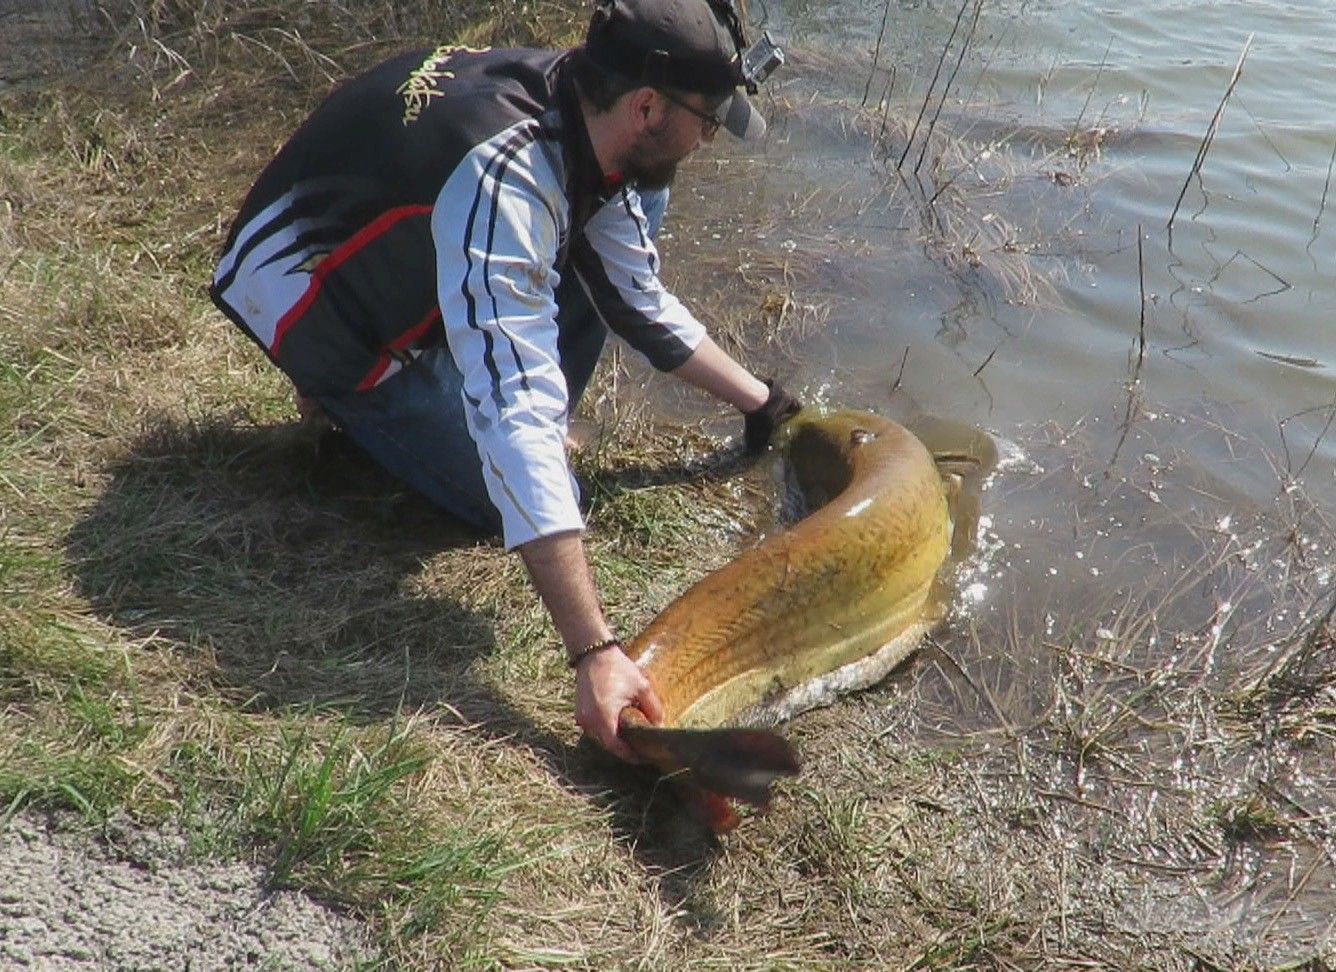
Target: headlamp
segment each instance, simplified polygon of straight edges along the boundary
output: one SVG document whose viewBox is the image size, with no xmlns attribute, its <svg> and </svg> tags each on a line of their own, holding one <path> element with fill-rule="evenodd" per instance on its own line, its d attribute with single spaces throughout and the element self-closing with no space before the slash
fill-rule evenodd
<svg viewBox="0 0 1336 972">
<path fill-rule="evenodd" d="M 739 73 L 748 93 L 754 95 L 758 93 L 759 87 L 784 61 L 784 53 L 773 41 L 768 32 L 764 32 L 760 40 L 748 48 L 745 29 L 731 0 L 708 0 L 730 33 L 738 58 Z"/>
<path fill-rule="evenodd" d="M 750 93 L 756 93 L 757 87 L 768 79 L 774 71 L 784 63 L 785 57 L 783 50 L 775 44 L 767 30 L 750 48 L 741 54 L 740 67 L 742 76 Z"/>
</svg>

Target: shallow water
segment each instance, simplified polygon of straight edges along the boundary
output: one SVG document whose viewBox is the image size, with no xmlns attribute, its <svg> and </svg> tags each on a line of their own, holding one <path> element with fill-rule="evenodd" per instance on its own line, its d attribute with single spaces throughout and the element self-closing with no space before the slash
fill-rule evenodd
<svg viewBox="0 0 1336 972">
<path fill-rule="evenodd" d="M 1336 538 L 1336 356 L 1330 307 L 1336 292 L 1336 121 L 1336 4 L 1326 0 L 1131 0 L 1118 4 L 988 2 L 939 111 L 938 99 L 971 24 L 965 16 L 930 101 L 926 92 L 961 6 L 956 2 L 770 2 L 751 6 L 791 48 L 791 63 L 775 87 L 770 140 L 755 153 L 720 144 L 677 193 L 688 231 L 667 242 L 674 260 L 695 253 L 691 286 L 708 294 L 736 272 L 786 297 L 786 351 L 765 361 L 806 397 L 911 418 L 936 415 L 986 428 L 1000 442 L 1003 464 L 984 494 L 980 552 L 961 584 L 960 607 L 942 648 L 905 679 L 885 721 L 932 742 L 998 732 L 1030 756 L 1016 786 L 1060 790 L 1126 814 L 1126 831 L 1103 849 L 1143 863 L 1174 896 L 1193 886 L 1194 901 L 1159 919 L 1192 923 L 1271 958 L 1301 955 L 1331 935 L 1335 773 L 1329 741 L 1295 755 L 1218 726 L 1225 700 L 1246 693 L 1332 602 Z M 1317 828 L 1268 845 L 1164 856 L 1171 814 L 1261 793 L 1283 811 L 1300 805 Z M 1071 755 L 1072 740 L 1090 732 L 1126 765 L 1093 771 Z M 1044 808 L 1074 832 L 1100 824 L 1071 804 Z M 1221 101 L 1225 107 L 1197 178 L 1188 178 Z M 926 101 L 918 137 L 898 166 L 906 135 Z M 936 119 L 933 141 L 914 172 L 926 128 Z M 1226 101 L 1232 75 L 1246 48 L 1241 76 Z"/>
<path fill-rule="evenodd" d="M 1033 602 L 1051 601 L 1056 575 L 1108 578 L 1135 548 L 1157 563 L 1199 555 L 1218 523 L 1256 518 L 1258 531 L 1294 531 L 1310 562 L 1336 561 L 1329 519 L 1336 508 L 1336 358 L 1326 306 L 1336 286 L 1336 215 L 1322 205 L 1336 150 L 1336 129 L 1325 110 L 1336 101 L 1336 4 L 1285 2 L 1128 3 L 1119 7 L 1019 2 L 989 3 L 961 59 L 922 168 L 896 165 L 907 129 L 926 100 L 922 132 L 937 112 L 926 92 L 960 8 L 955 2 L 893 4 L 879 45 L 884 4 L 768 3 L 769 26 L 792 46 L 791 64 L 775 90 L 770 141 L 755 153 L 720 144 L 676 196 L 691 229 L 666 245 L 696 279 L 712 264 L 781 293 L 794 333 L 773 368 L 808 398 L 871 408 L 908 419 L 922 412 L 980 426 L 1025 454 L 1030 444 L 1056 444 L 1056 455 L 1019 463 L 998 485 L 1012 491 L 994 515 L 1014 586 Z M 1248 55 L 1197 180 L 1187 176 L 1246 44 Z M 1094 515 L 1106 518 L 1113 563 L 1101 566 L 1079 549 Z M 940 75 L 949 77 L 970 25 L 965 17 Z M 1316 578 L 1312 600 L 1331 590 L 1330 571 Z M 1169 219 L 1186 181 L 1187 190 L 1169 233 Z"/>
<path fill-rule="evenodd" d="M 870 69 L 883 7 L 879 4 L 769 4 L 771 25 L 796 47 L 787 95 L 800 109 L 778 123 L 769 156 L 784 173 L 756 189 L 761 211 L 784 217 L 776 190 L 801 192 L 800 181 L 844 196 L 779 227 L 796 257 L 836 258 L 859 286 L 831 329 L 824 361 L 805 354 L 802 379 L 847 387 L 852 378 L 870 394 L 913 345 L 900 391 L 926 410 L 949 413 L 1003 431 L 1024 423 L 1110 421 L 1120 414 L 1141 328 L 1137 228 L 1144 230 L 1145 348 L 1137 392 L 1144 402 L 1190 413 L 1228 409 L 1228 429 L 1255 439 L 1295 471 L 1305 462 L 1304 486 L 1330 504 L 1336 497 L 1336 435 L 1322 435 L 1336 407 L 1336 356 L 1327 312 L 1336 266 L 1336 217 L 1322 208 L 1336 137 L 1329 110 L 1336 101 L 1336 4 L 1321 2 L 1195 2 L 1105 4 L 989 3 L 945 105 L 943 125 L 973 145 L 998 141 L 989 161 L 1017 168 L 1013 180 L 991 192 L 968 187 L 966 231 L 991 214 L 1014 229 L 1012 244 L 1031 251 L 1026 269 L 1054 288 L 1044 299 L 1015 306 L 983 274 L 949 275 L 914 251 L 919 234 L 909 192 L 855 214 L 887 176 L 886 166 L 870 173 L 868 139 L 856 135 L 832 139 L 834 112 L 801 108 L 806 97 L 858 105 L 866 89 L 874 105 L 893 69 L 892 112 L 913 115 L 958 10 L 954 3 L 894 4 L 874 73 Z M 1198 180 L 1191 181 L 1169 238 L 1166 223 L 1250 33 L 1252 46 Z M 1231 470 L 1230 483 L 1262 503 L 1270 500 L 1276 477 Z M 1071 133 L 1084 133 L 1098 148 L 1079 157 L 1066 150 Z M 811 249 L 816 242 L 858 241 L 858 253 Z M 971 166 L 960 166 L 960 187 L 979 181 Z"/>
</svg>

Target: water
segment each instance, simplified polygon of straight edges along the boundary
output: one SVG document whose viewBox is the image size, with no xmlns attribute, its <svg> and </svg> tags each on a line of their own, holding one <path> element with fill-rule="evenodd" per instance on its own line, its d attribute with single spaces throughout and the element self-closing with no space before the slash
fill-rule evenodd
<svg viewBox="0 0 1336 972">
<path fill-rule="evenodd" d="M 1326 200 L 1336 145 L 1327 107 L 1336 103 L 1336 3 L 1226 2 L 1094 4 L 988 3 L 941 106 L 926 93 L 960 9 L 956 3 L 893 3 L 879 45 L 884 4 L 791 2 L 767 6 L 768 23 L 792 48 L 791 66 L 771 108 L 773 138 L 759 154 L 720 144 L 677 197 L 690 229 L 667 246 L 691 250 L 689 289 L 708 291 L 739 275 L 780 295 L 797 332 L 773 368 L 809 398 L 876 409 L 909 420 L 923 413 L 978 425 L 1031 456 L 999 481 L 994 513 L 1006 567 L 997 573 L 1026 611 L 1047 603 L 1090 604 L 1090 591 L 1060 581 L 1081 576 L 1117 594 L 1116 581 L 1174 572 L 1218 539 L 1291 534 L 1309 566 L 1336 561 L 1330 517 L 1336 510 L 1336 365 L 1327 307 L 1336 285 L 1336 191 Z M 1198 177 L 1187 178 L 1246 47 L 1242 76 L 1228 99 Z M 897 167 L 908 130 L 926 101 L 920 133 L 937 117 L 934 139 L 915 173 L 921 134 Z M 1313 571 L 1314 585 L 1292 595 L 1317 603 L 1330 593 L 1330 572 Z M 970 25 L 966 15 L 940 74 L 950 77 Z"/>
<path fill-rule="evenodd" d="M 1035 422 L 1072 423 L 1112 414 L 1132 376 L 1126 363 L 1141 332 L 1137 229 L 1143 228 L 1146 353 L 1139 373 L 1138 399 L 1179 412 L 1230 410 L 1229 426 L 1288 462 L 1313 492 L 1329 501 L 1336 496 L 1336 434 L 1323 436 L 1336 402 L 1329 306 L 1336 266 L 1336 216 L 1322 207 L 1336 138 L 1327 110 L 1336 100 L 1336 6 L 1329 3 L 1196 2 L 1187 3 L 1061 4 L 990 3 L 955 83 L 945 113 L 955 134 L 1012 140 L 1001 148 L 1021 170 L 1016 183 L 966 203 L 990 208 L 1018 230 L 1014 243 L 1034 251 L 1029 268 L 1055 286 L 1052 302 L 989 306 L 1000 295 L 934 275 L 930 266 L 905 268 L 906 234 L 892 235 L 856 258 L 868 293 L 869 327 L 848 342 L 861 362 L 872 349 L 896 359 L 902 346 L 930 339 L 957 360 L 917 359 L 902 388 L 925 407 L 1002 429 Z M 800 47 L 832 59 L 836 69 L 794 82 L 795 90 L 852 102 L 883 91 L 889 64 L 900 73 L 890 97 L 899 111 L 920 100 L 957 10 L 955 4 L 896 4 L 870 87 L 870 56 L 884 7 L 872 4 L 770 6 L 772 24 Z M 866 162 L 866 147 L 834 144 L 810 117 L 800 119 L 783 133 L 813 179 Z M 1192 180 L 1174 223 L 1172 245 L 1165 225 L 1249 35 L 1253 43 L 1198 180 Z M 1242 473 L 1229 479 L 1244 493 L 1266 503 L 1276 480 Z M 821 213 L 835 234 L 854 228 L 837 208 Z M 1070 135 L 1085 135 L 1093 150 L 1078 158 L 1066 150 Z M 1074 184 L 1043 183 L 1044 172 Z M 850 359 L 846 353 L 829 365 L 842 370 Z M 978 382 L 971 375 L 992 354 Z"/>
<path fill-rule="evenodd" d="M 1329 116 L 1336 99 L 1336 4 L 1287 2 L 988 3 L 972 35 L 968 13 L 946 48 L 960 8 L 955 2 L 789 2 L 765 7 L 768 25 L 792 46 L 791 64 L 771 106 L 772 139 L 759 154 L 723 145 L 698 167 L 683 200 L 689 232 L 667 246 L 692 249 L 689 289 L 726 288 L 730 274 L 770 288 L 797 327 L 772 367 L 811 398 L 878 409 L 908 419 L 921 412 L 971 423 L 1047 456 L 1031 460 L 1046 489 L 1020 488 L 999 516 L 1012 518 L 1011 545 L 1050 545 L 1061 508 L 1098 504 L 1129 549 L 1146 540 L 1162 561 L 1195 555 L 1221 518 L 1242 516 L 1308 538 L 1310 560 L 1334 560 L 1329 516 L 1336 511 L 1336 358 L 1328 309 L 1336 286 L 1336 129 Z M 1071 556 L 1080 528 L 1033 560 L 1062 573 L 1117 570 Z M 939 62 L 941 82 L 956 72 L 944 104 L 926 94 Z M 1223 101 L 1223 111 L 1197 176 L 1188 176 Z M 1018 586 L 1047 599 L 1052 582 L 1025 576 Z M 906 134 L 925 103 L 918 136 L 899 165 Z M 1245 51 L 1239 83 L 1225 98 Z"/>
<path fill-rule="evenodd" d="M 99 21 L 97 12 L 90 0 L 43 0 L 0 0 L 0 94 L 7 89 L 34 84 L 97 56 L 100 51 L 93 27 Z"/>
<path fill-rule="evenodd" d="M 935 742 L 985 730 L 1019 734 L 1029 769 L 1013 780 L 1023 789 L 1055 788 L 1127 814 L 1110 853 L 1206 876 L 1163 881 L 1201 904 L 1174 911 L 1172 920 L 1214 929 L 1231 941 L 1289 943 L 1258 954 L 1292 958 L 1330 934 L 1334 768 L 1329 741 L 1297 755 L 1219 725 L 1227 698 L 1245 697 L 1331 602 L 1336 548 L 1336 352 L 1330 308 L 1336 295 L 1336 122 L 1336 4 L 1328 0 L 1127 0 L 1121 3 L 988 2 L 942 106 L 930 99 L 905 164 L 896 165 L 960 10 L 958 2 L 752 2 L 793 53 L 776 91 L 770 143 L 756 154 L 720 144 L 677 197 L 685 228 L 668 245 L 676 261 L 690 248 L 686 288 L 710 296 L 736 274 L 779 295 L 793 333 L 766 362 L 809 398 L 874 409 L 906 420 L 935 415 L 987 428 L 1001 443 L 1005 463 L 984 495 L 981 546 L 945 644 L 969 682 L 945 664 L 927 663 L 906 683 L 919 721 L 888 708 L 887 721 Z M 1318 829 L 1209 861 L 1185 833 L 1183 860 L 1171 860 L 1173 815 L 1256 796 L 1284 811 L 1303 805 Z M 1070 753 L 1084 732 L 1119 758 L 1121 770 L 1092 769 Z M 1188 177 L 1244 51 L 1243 69 L 1196 177 Z M 1101 826 L 1072 806 L 1044 805 L 1072 833 Z M 970 25 L 967 14 L 940 74 L 949 78 Z M 915 171 L 924 130 L 936 118 L 933 142 Z"/>
</svg>

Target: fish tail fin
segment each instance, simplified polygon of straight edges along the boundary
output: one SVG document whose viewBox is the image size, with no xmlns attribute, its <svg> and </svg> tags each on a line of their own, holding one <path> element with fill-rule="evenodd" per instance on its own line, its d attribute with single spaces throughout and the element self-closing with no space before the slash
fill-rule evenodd
<svg viewBox="0 0 1336 972">
<path fill-rule="evenodd" d="M 633 751 L 665 772 L 713 793 L 735 798 L 762 807 L 769 803 L 771 785 L 779 776 L 795 776 L 800 768 L 796 755 L 786 739 L 773 731 L 739 728 L 728 728 L 704 730 L 653 727 L 636 720 L 631 724 L 624 720 L 619 733 Z"/>
</svg>

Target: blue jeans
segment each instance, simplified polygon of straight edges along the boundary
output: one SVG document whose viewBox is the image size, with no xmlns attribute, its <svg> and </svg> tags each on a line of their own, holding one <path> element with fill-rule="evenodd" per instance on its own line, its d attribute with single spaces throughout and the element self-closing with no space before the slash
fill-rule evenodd
<svg viewBox="0 0 1336 972">
<path fill-rule="evenodd" d="M 463 378 L 444 342 L 427 349 L 410 365 L 367 392 L 318 398 L 320 405 L 332 419 L 379 466 L 461 520 L 494 534 L 501 533 L 501 520 L 486 491 L 476 446 L 468 432 L 463 409 Z M 560 333 L 559 354 L 567 380 L 570 411 L 576 407 L 598 362 L 608 332 L 572 273 L 559 285 L 556 296 Z M 642 193 L 642 203 L 652 237 L 660 231 L 670 195 L 666 190 Z"/>
</svg>

